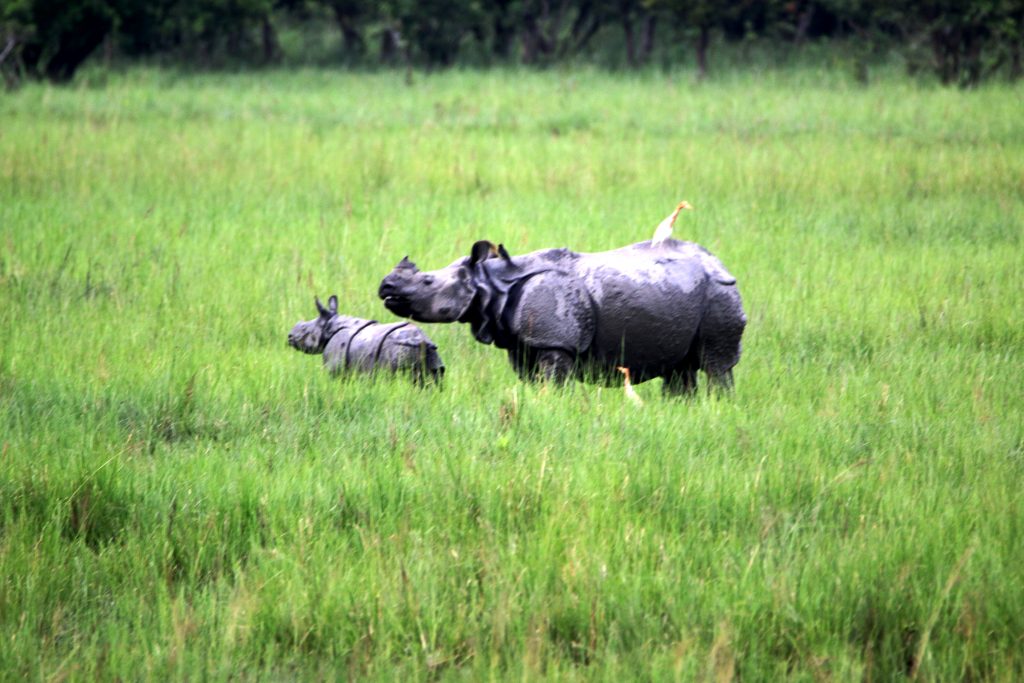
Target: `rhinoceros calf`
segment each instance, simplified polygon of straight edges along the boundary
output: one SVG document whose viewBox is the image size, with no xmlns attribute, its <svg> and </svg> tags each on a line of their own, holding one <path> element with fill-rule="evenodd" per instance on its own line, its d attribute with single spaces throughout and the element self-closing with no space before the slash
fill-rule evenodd
<svg viewBox="0 0 1024 683">
<path fill-rule="evenodd" d="M 506 350 L 513 366 L 523 379 L 546 377 L 561 381 L 568 377 L 618 383 L 615 367 L 627 367 L 635 383 L 663 376 L 666 393 L 693 393 L 698 368 L 707 374 L 710 386 L 732 388 L 732 369 L 740 359 L 742 335 L 746 322 L 735 279 L 716 258 L 700 245 L 669 239 L 654 247 L 649 240 L 607 252 L 578 253 L 564 249 L 548 249 L 511 257 L 504 248 L 485 241 L 475 243 L 471 254 L 440 270 L 421 272 L 406 256 L 382 282 L 378 291 L 386 307 L 397 315 L 425 322 L 468 322 L 477 340 Z"/>
<path fill-rule="evenodd" d="M 297 323 L 288 335 L 288 345 L 309 354 L 322 354 L 325 367 L 333 374 L 351 370 L 366 372 L 384 370 L 393 372 L 408 371 L 419 384 L 428 379 L 441 380 L 445 368 L 435 344 L 416 326 L 406 322 L 382 324 L 377 321 L 338 315 L 337 297 L 332 295 L 326 308 L 316 299 L 319 318 Z"/>
</svg>

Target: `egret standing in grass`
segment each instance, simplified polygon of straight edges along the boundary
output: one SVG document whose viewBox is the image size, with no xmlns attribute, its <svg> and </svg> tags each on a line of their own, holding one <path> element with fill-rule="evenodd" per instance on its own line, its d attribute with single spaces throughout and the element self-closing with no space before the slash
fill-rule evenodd
<svg viewBox="0 0 1024 683">
<path fill-rule="evenodd" d="M 639 407 L 643 405 L 643 401 L 634 389 L 631 382 L 629 369 L 627 367 L 617 366 L 617 370 L 624 374 L 624 392 L 626 396 L 635 406 Z"/>
<path fill-rule="evenodd" d="M 662 221 L 657 227 L 651 241 L 651 246 L 656 247 L 661 245 L 671 237 L 675 220 L 681 210 L 692 210 L 692 206 L 685 200 L 679 203 L 671 215 Z"/>
</svg>

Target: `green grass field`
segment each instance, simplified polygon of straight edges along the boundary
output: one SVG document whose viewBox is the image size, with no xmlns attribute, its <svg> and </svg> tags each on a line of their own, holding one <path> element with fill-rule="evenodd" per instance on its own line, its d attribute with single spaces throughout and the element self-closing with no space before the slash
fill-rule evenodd
<svg viewBox="0 0 1024 683">
<path fill-rule="evenodd" d="M 4 680 L 404 679 L 741 680 L 1020 680 L 1024 673 L 1024 123 L 1021 87 L 996 84 L 968 93 L 918 84 L 891 73 L 860 89 L 840 72 L 802 67 L 786 71 L 732 71 L 696 85 L 688 73 L 620 75 L 581 70 L 467 72 L 351 74 L 311 71 L 200 76 L 139 68 L 59 89 L 36 84 L 0 96 L 0 676 Z M 749 319 L 733 397 L 662 400 L 658 381 L 638 386 L 646 405 L 637 410 L 616 387 L 523 385 L 501 351 L 475 343 L 467 326 L 426 325 L 449 367 L 443 391 L 418 390 L 395 378 L 330 380 L 314 358 L 285 348 L 292 323 L 314 316 L 313 297 L 338 293 L 345 313 L 392 320 L 375 295 L 380 278 L 406 253 L 424 269 L 445 266 L 482 238 L 504 243 L 513 254 L 556 245 L 594 252 L 644 239 L 681 198 L 697 206 L 677 224 L 677 235 L 706 245 L 737 275 Z"/>
</svg>

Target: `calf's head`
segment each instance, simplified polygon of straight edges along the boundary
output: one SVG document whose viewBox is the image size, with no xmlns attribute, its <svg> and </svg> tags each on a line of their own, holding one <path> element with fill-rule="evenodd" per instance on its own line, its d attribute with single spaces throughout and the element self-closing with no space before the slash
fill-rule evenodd
<svg viewBox="0 0 1024 683">
<path fill-rule="evenodd" d="M 315 301 L 320 316 L 312 320 L 297 323 L 288 334 L 288 344 L 294 348 L 309 354 L 315 354 L 322 353 L 329 339 L 327 330 L 331 320 L 337 316 L 338 304 L 337 296 L 331 295 L 326 309 L 316 297 Z"/>
<path fill-rule="evenodd" d="M 454 322 L 463 318 L 470 306 L 477 291 L 477 286 L 474 279 L 474 270 L 480 262 L 498 255 L 497 249 L 491 242 L 479 241 L 474 246 L 469 256 L 459 259 L 443 269 L 422 272 L 406 256 L 382 281 L 378 293 L 387 308 L 394 314 L 422 322 Z"/>
</svg>

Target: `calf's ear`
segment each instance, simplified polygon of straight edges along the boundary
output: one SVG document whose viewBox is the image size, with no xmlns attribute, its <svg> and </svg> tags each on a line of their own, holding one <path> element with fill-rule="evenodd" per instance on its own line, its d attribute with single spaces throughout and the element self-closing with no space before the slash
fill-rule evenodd
<svg viewBox="0 0 1024 683">
<path fill-rule="evenodd" d="M 472 266 L 483 261 L 492 256 L 497 255 L 497 248 L 492 242 L 485 240 L 479 240 L 473 246 L 470 254 L 469 265 Z"/>
<path fill-rule="evenodd" d="M 315 299 L 317 309 L 320 315 L 324 317 L 328 317 L 331 315 L 329 310 L 324 307 L 317 296 Z"/>
<path fill-rule="evenodd" d="M 330 295 L 328 302 L 328 309 L 331 314 L 337 314 L 338 308 L 338 300 L 336 295 Z"/>
</svg>

